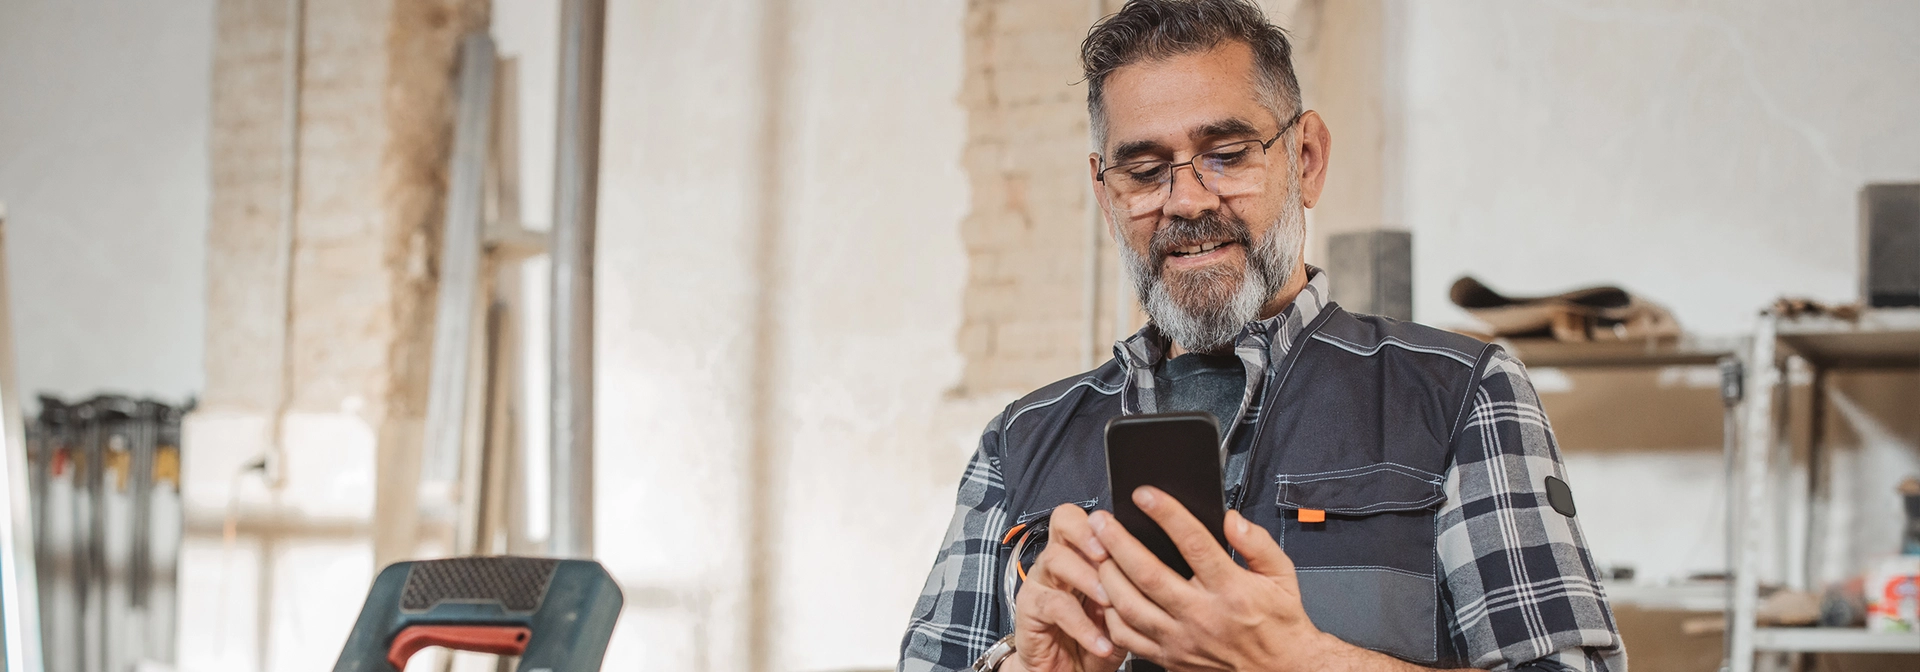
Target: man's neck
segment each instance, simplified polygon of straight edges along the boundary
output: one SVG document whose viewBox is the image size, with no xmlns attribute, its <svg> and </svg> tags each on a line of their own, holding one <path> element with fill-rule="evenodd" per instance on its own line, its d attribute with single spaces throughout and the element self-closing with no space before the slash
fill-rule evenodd
<svg viewBox="0 0 1920 672">
<path fill-rule="evenodd" d="M 1292 304 L 1308 283 L 1308 270 L 1302 261 L 1294 269 L 1287 284 L 1262 307 L 1259 319 L 1264 320 L 1279 314 Z M 1170 359 L 1187 353 L 1188 351 L 1178 343 L 1173 342 L 1166 357 Z"/>
<path fill-rule="evenodd" d="M 1284 287 L 1271 298 L 1263 307 L 1259 318 L 1265 320 L 1277 315 L 1291 305 L 1308 284 L 1309 280 L 1309 272 L 1304 262 L 1298 262 L 1290 275 L 1289 280 Z"/>
</svg>

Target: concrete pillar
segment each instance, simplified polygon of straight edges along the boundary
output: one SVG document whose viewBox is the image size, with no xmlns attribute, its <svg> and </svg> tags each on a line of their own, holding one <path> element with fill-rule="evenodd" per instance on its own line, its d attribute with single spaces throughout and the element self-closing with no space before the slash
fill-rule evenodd
<svg viewBox="0 0 1920 672">
<path fill-rule="evenodd" d="M 1350 310 L 1405 320 L 1412 320 L 1412 243 L 1410 231 L 1375 229 L 1332 234 L 1327 240 L 1327 268 L 1336 281 L 1333 287 L 1334 299 Z"/>
<path fill-rule="evenodd" d="M 222 0 L 217 10 L 212 139 L 212 202 L 208 242 L 207 384 L 202 409 L 189 420 L 184 492 L 189 539 L 182 560 L 181 670 L 307 668 L 336 655 L 377 565 L 416 553 L 419 539 L 387 529 L 375 512 L 413 506 L 433 316 L 434 262 L 444 197 L 458 37 L 487 25 L 487 0 Z"/>
</svg>

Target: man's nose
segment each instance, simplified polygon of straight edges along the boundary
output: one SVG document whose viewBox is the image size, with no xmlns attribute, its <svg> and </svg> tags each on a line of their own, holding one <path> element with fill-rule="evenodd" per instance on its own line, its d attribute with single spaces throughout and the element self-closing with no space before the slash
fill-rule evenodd
<svg viewBox="0 0 1920 672">
<path fill-rule="evenodd" d="M 1170 178 L 1170 193 L 1167 203 L 1162 210 L 1165 216 L 1189 219 L 1197 218 L 1201 213 L 1218 209 L 1221 199 L 1203 184 L 1196 165 L 1188 164 L 1175 169 Z"/>
</svg>

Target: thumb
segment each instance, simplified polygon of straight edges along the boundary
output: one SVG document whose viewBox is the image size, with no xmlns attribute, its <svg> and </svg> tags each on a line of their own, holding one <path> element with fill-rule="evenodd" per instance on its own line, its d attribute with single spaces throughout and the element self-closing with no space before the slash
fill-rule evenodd
<svg viewBox="0 0 1920 672">
<path fill-rule="evenodd" d="M 1228 512 L 1225 524 L 1229 543 L 1247 562 L 1248 569 L 1260 575 L 1292 581 L 1296 580 L 1294 564 L 1265 528 L 1247 521 L 1236 509 Z"/>
</svg>

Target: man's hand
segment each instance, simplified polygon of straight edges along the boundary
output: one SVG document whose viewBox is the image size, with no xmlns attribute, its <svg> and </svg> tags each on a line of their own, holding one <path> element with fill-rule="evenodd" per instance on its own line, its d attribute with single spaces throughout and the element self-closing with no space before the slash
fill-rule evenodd
<svg viewBox="0 0 1920 672">
<path fill-rule="evenodd" d="M 1062 504 L 1051 513 L 1049 542 L 1027 574 L 1026 582 L 1017 594 L 1015 608 L 1015 656 L 1002 666 L 1006 672 L 1113 672 L 1125 658 L 1109 638 L 1102 611 L 1110 604 L 1100 585 L 1097 567 L 1110 558 L 1094 534 L 1085 511 L 1072 504 Z"/>
<path fill-rule="evenodd" d="M 1116 645 L 1173 670 L 1276 670 L 1323 669 L 1329 656 L 1360 652 L 1319 631 L 1305 614 L 1292 562 L 1263 527 L 1250 524 L 1236 511 L 1229 511 L 1224 524 L 1228 542 L 1247 560 L 1247 569 L 1241 568 L 1198 520 L 1170 496 L 1155 488 L 1142 486 L 1133 493 L 1134 501 L 1167 532 L 1194 571 L 1193 579 L 1182 579 L 1122 527 L 1108 512 L 1096 512 L 1088 522 L 1100 544 L 1110 551 L 1110 560 L 1099 566 L 1100 583 L 1111 599 L 1103 620 Z"/>
</svg>

